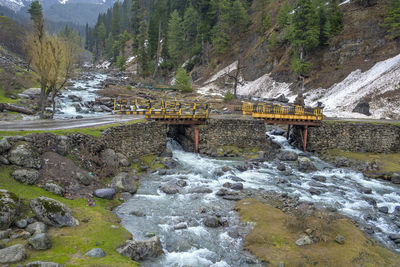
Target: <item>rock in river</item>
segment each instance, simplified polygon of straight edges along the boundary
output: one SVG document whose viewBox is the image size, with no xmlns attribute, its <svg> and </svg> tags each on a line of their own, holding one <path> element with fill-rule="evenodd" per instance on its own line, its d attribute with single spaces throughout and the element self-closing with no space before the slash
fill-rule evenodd
<svg viewBox="0 0 400 267">
<path fill-rule="evenodd" d="M 298 167 L 300 171 L 304 172 L 308 172 L 315 171 L 316 169 L 316 168 L 313 164 L 309 158 L 305 157 L 299 157 L 298 160 Z"/>
<path fill-rule="evenodd" d="M 117 193 L 118 192 L 128 192 L 133 194 L 137 192 L 136 183 L 136 178 L 132 175 L 129 174 L 125 172 L 123 172 L 115 176 L 111 182 L 111 187 L 115 189 Z"/>
<path fill-rule="evenodd" d="M 148 258 L 154 258 L 160 256 L 163 252 L 161 243 L 159 238 L 156 236 L 144 241 L 128 240 L 124 245 L 117 249 L 117 252 L 124 256 L 126 256 L 136 261 L 141 260 Z"/>
<path fill-rule="evenodd" d="M 62 203 L 56 200 L 49 198 L 44 197 L 40 197 L 35 199 L 31 200 L 30 205 L 32 210 L 35 214 L 38 219 L 43 222 L 49 225 L 57 227 L 72 226 L 76 226 L 80 223 L 72 215 L 72 210 Z"/>
</svg>

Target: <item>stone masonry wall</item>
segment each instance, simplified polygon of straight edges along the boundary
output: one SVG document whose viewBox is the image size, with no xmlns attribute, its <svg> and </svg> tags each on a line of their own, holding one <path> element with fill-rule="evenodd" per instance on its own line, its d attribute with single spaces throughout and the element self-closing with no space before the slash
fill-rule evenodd
<svg viewBox="0 0 400 267">
<path fill-rule="evenodd" d="M 352 152 L 390 153 L 396 152 L 400 152 L 400 125 L 385 123 L 378 124 L 374 123 L 346 122 L 324 122 L 322 127 L 313 127 L 309 128 L 308 135 L 307 150 L 320 152 L 331 149 L 339 149 Z"/>
<path fill-rule="evenodd" d="M 111 148 L 116 152 L 122 153 L 131 158 L 137 158 L 141 156 L 151 154 L 158 155 L 165 151 L 166 146 L 167 126 L 153 121 L 124 125 L 110 128 L 103 132 L 103 134 L 100 140 L 107 148 Z"/>
<path fill-rule="evenodd" d="M 210 119 L 207 124 L 199 126 L 199 149 L 200 153 L 205 154 L 211 149 L 215 150 L 220 147 L 229 146 L 233 146 L 244 149 L 251 148 L 256 148 L 260 150 L 269 151 L 273 146 L 271 141 L 266 138 L 266 130 L 264 122 L 260 120 L 238 119 Z M 187 126 L 185 127 L 180 127 L 178 140 L 186 151 L 194 151 L 194 128 Z"/>
</svg>

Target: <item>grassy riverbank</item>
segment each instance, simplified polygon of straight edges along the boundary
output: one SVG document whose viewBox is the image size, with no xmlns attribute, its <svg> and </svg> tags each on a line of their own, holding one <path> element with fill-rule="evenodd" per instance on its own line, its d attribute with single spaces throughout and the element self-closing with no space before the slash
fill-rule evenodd
<svg viewBox="0 0 400 267">
<path fill-rule="evenodd" d="M 68 129 L 54 130 L 26 131 L 0 131 L 0 139 L 5 136 L 23 136 L 36 133 L 46 133 L 48 132 L 53 133 L 57 135 L 66 135 L 76 133 L 83 134 L 99 138 L 102 134 L 102 132 L 112 127 L 116 127 L 122 125 L 127 125 L 146 122 L 145 118 L 138 120 L 134 120 L 126 122 L 121 123 L 117 123 L 100 126 L 77 128 Z"/>
<path fill-rule="evenodd" d="M 76 227 L 52 228 L 49 231 L 49 235 L 52 241 L 53 245 L 51 249 L 44 251 L 36 251 L 28 249 L 29 258 L 24 263 L 40 260 L 41 261 L 49 261 L 61 263 L 70 266 L 138 266 L 138 264 L 127 258 L 122 256 L 116 252 L 116 248 L 124 243 L 126 240 L 131 238 L 130 233 L 119 225 L 119 218 L 111 212 L 111 208 L 121 203 L 117 200 L 109 201 L 95 198 L 96 207 L 87 207 L 85 199 L 69 200 L 55 195 L 35 186 L 31 186 L 20 184 L 10 177 L 11 167 L 0 166 L 0 189 L 6 189 L 16 194 L 19 198 L 23 200 L 24 204 L 29 205 L 29 200 L 35 198 L 42 196 L 53 198 L 65 204 L 73 210 L 73 215 L 79 220 L 80 225 Z M 95 247 L 100 247 L 106 252 L 107 256 L 102 258 L 93 258 L 84 256 L 86 252 Z M 20 240 L 18 239 L 11 242 L 26 244 L 26 240 Z"/>
<path fill-rule="evenodd" d="M 397 266 L 400 261 L 400 255 L 395 253 L 376 244 L 355 226 L 351 221 L 341 218 L 330 218 L 319 215 L 319 216 L 298 217 L 289 215 L 272 206 L 253 199 L 246 199 L 237 203 L 236 207 L 241 217 L 242 221 L 255 223 L 254 230 L 245 238 L 245 248 L 258 257 L 272 266 L 278 266 L 279 262 L 284 262 L 286 266 Z M 312 235 L 320 238 L 320 241 L 311 245 L 299 246 L 294 243 L 306 229 L 313 229 Z M 345 239 L 344 244 L 339 244 L 334 240 L 337 235 L 342 235 Z"/>
<path fill-rule="evenodd" d="M 380 154 L 369 153 L 351 152 L 340 150 L 338 149 L 328 150 L 327 154 L 334 157 L 337 156 L 342 156 L 352 160 L 362 161 L 363 162 L 368 162 L 375 161 L 378 163 L 380 172 L 390 173 L 394 173 L 399 172 L 400 174 L 400 153 Z"/>
</svg>

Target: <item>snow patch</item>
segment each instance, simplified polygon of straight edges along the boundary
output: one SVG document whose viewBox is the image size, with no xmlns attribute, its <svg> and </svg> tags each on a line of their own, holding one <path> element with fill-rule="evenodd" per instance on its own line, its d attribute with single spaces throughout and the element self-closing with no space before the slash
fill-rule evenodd
<svg viewBox="0 0 400 267">
<path fill-rule="evenodd" d="M 350 0 L 345 0 L 345 1 L 339 4 L 340 5 L 344 5 L 350 3 Z"/>
<path fill-rule="evenodd" d="M 205 84 L 207 84 L 215 81 L 226 74 L 227 73 L 229 73 L 237 68 L 237 65 L 238 61 L 235 61 L 230 65 L 224 68 L 218 72 L 205 82 Z"/>
<path fill-rule="evenodd" d="M 96 68 L 101 69 L 109 69 L 110 65 L 111 67 L 111 62 L 107 61 L 105 61 L 101 63 L 96 66 Z"/>
<path fill-rule="evenodd" d="M 134 59 L 135 61 L 136 56 L 132 56 L 127 59 L 127 63 L 129 63 L 133 61 Z"/>
</svg>

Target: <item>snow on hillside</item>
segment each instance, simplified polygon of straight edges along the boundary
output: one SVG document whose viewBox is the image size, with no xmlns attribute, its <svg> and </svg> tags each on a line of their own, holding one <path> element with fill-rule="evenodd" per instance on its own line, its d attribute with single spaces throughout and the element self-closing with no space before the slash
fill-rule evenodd
<svg viewBox="0 0 400 267">
<path fill-rule="evenodd" d="M 352 113 L 353 107 L 362 99 L 367 98 L 371 99 L 370 105 L 372 115 L 368 118 L 386 118 L 391 116 L 400 117 L 400 55 L 375 64 L 370 70 L 363 72 L 360 70 L 355 70 L 345 78 L 342 82 L 338 83 L 327 89 L 319 89 L 309 92 L 310 96 L 306 99 L 308 104 L 315 105 L 319 100 L 325 104 L 325 113 L 329 115 L 335 115 L 342 117 L 354 116 L 357 113 Z M 381 96 L 385 93 L 385 97 Z"/>
<path fill-rule="evenodd" d="M 342 81 L 326 89 L 320 88 L 305 92 L 306 104 L 312 106 L 316 106 L 318 101 L 322 102 L 325 106 L 324 114 L 331 117 L 353 118 L 390 119 L 400 119 L 400 55 L 375 64 L 370 70 L 363 72 L 360 70 L 356 70 L 351 73 Z M 268 73 L 253 81 L 242 81 L 245 85 L 238 85 L 238 95 L 252 96 L 266 98 L 275 98 L 283 94 L 292 102 L 296 96 L 290 89 L 291 84 L 276 82 Z M 227 89 L 223 89 L 219 87 L 218 80 L 226 79 L 226 73 L 235 70 L 237 62 L 234 62 L 214 75 L 197 90 L 202 94 L 218 95 L 223 96 Z M 370 101 L 370 108 L 371 116 L 367 116 L 357 113 L 351 112 L 354 108 L 362 99 L 366 99 Z"/>
</svg>

